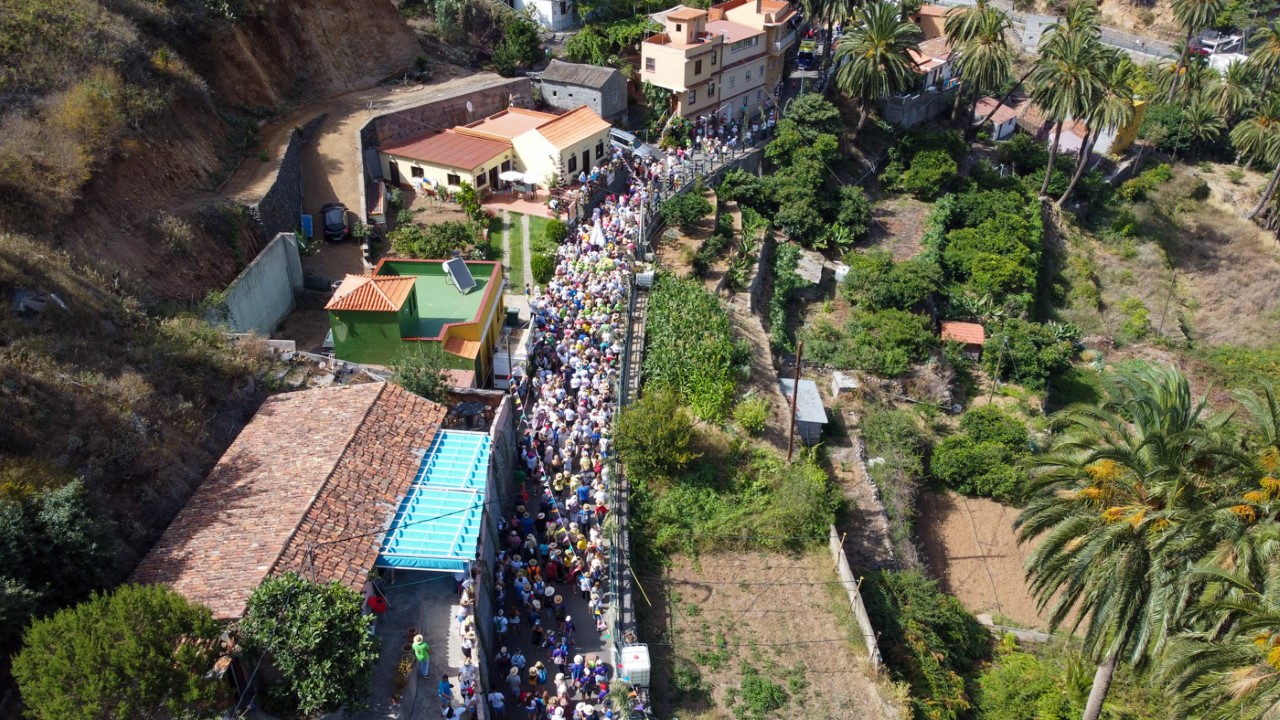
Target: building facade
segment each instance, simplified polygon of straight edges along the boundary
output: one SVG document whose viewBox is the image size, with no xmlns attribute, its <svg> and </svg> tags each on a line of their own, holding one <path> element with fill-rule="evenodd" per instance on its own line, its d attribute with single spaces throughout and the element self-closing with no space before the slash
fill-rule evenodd
<svg viewBox="0 0 1280 720">
<path fill-rule="evenodd" d="M 565 113 L 585 104 L 605 120 L 616 121 L 627 113 L 627 89 L 626 80 L 616 69 L 585 64 L 568 63 L 553 59 L 540 76 L 542 100 L 550 107 Z"/>
<path fill-rule="evenodd" d="M 336 358 L 366 364 L 389 365 L 413 343 L 438 343 L 444 352 L 450 368 L 474 372 L 477 384 L 483 384 L 492 369 L 492 359 L 505 317 L 502 291 L 504 282 L 502 264 L 490 261 L 469 261 L 465 263 L 477 285 L 468 293 L 461 293 L 447 277 L 442 260 L 382 259 L 371 276 L 347 275 L 327 305 Z"/>
<path fill-rule="evenodd" d="M 575 0 L 511 0 L 511 7 L 518 12 L 527 13 L 540 27 L 553 32 L 562 32 L 577 25 L 577 12 Z"/>
<path fill-rule="evenodd" d="M 432 131 L 378 148 L 385 177 L 394 185 L 417 190 L 425 186 L 444 186 L 456 189 L 464 181 L 483 193 L 498 187 L 502 171 L 516 170 L 538 179 L 535 184 L 547 185 L 554 176 L 567 181 L 605 157 L 608 151 L 610 124 L 589 107 L 583 105 L 561 115 L 512 107 L 473 123 L 442 131 Z"/>
<path fill-rule="evenodd" d="M 776 0 L 730 0 L 705 10 L 681 7 L 662 14 L 663 32 L 646 39 L 641 46 L 641 80 L 672 91 L 672 110 L 678 116 L 689 119 L 716 114 L 724 120 L 741 119 L 772 105 L 774 96 L 783 79 L 786 53 L 796 42 L 799 17 L 790 4 Z"/>
</svg>

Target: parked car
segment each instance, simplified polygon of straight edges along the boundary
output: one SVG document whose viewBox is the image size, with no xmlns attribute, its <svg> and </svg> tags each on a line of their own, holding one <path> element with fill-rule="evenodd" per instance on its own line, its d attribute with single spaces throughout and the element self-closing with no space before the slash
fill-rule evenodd
<svg viewBox="0 0 1280 720">
<path fill-rule="evenodd" d="M 610 146 L 621 149 L 629 149 L 637 155 L 643 158 L 648 158 L 662 151 L 655 146 L 641 141 L 635 134 L 613 127 L 610 131 Z"/>
<path fill-rule="evenodd" d="M 338 242 L 346 239 L 350 231 L 350 227 L 348 223 L 346 206 L 340 203 L 328 203 L 321 208 L 323 231 L 325 240 L 332 242 Z"/>
</svg>

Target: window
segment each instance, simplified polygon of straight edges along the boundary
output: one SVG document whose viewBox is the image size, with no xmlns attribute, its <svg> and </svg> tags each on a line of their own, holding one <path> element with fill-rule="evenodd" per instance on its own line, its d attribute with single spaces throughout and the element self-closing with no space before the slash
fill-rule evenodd
<svg viewBox="0 0 1280 720">
<path fill-rule="evenodd" d="M 765 75 L 765 66 L 762 64 L 759 68 L 758 72 L 760 77 L 763 78 Z"/>
<path fill-rule="evenodd" d="M 645 58 L 645 69 L 647 72 L 651 72 L 655 71 L 656 67 L 656 61 L 654 57 Z"/>
<path fill-rule="evenodd" d="M 577 171 L 577 155 L 570 155 L 568 162 L 568 169 L 571 174 Z"/>
<path fill-rule="evenodd" d="M 598 141 L 596 148 L 595 153 L 598 158 L 602 158 L 604 155 L 604 145 L 603 141 Z"/>
<path fill-rule="evenodd" d="M 564 15 L 568 14 L 567 3 L 563 1 L 559 3 L 560 11 L 560 15 Z"/>
<path fill-rule="evenodd" d="M 687 97 L 687 103 L 691 105 L 696 102 L 696 90 L 689 90 Z"/>
<path fill-rule="evenodd" d="M 411 169 L 411 173 L 412 177 L 419 178 L 424 177 L 424 172 L 421 167 L 414 165 Z"/>
<path fill-rule="evenodd" d="M 759 102 L 762 98 L 762 90 L 757 90 L 756 97 L 757 102 Z"/>
<path fill-rule="evenodd" d="M 745 48 L 754 47 L 758 45 L 759 36 L 755 36 L 750 38 L 732 43 L 731 48 L 731 53 L 736 53 Z"/>
<path fill-rule="evenodd" d="M 750 81 L 752 76 L 752 72 L 749 68 L 745 70 L 745 75 L 744 80 L 746 81 Z"/>
<path fill-rule="evenodd" d="M 447 184 L 457 186 L 461 184 L 461 179 L 459 175 L 450 172 L 447 176 Z"/>
<path fill-rule="evenodd" d="M 695 66 L 694 71 L 695 75 L 702 73 L 703 67 L 703 63 L 701 59 L 695 60 Z"/>
<path fill-rule="evenodd" d="M 475 178 L 476 179 L 475 186 L 478 187 L 484 187 L 486 184 L 486 177 L 484 168 L 480 168 Z"/>
<path fill-rule="evenodd" d="M 675 27 L 677 33 L 682 31 L 682 25 L 678 23 L 677 23 Z"/>
<path fill-rule="evenodd" d="M 736 86 L 736 75 L 730 75 L 728 81 L 728 87 L 731 89 Z"/>
<path fill-rule="evenodd" d="M 710 82 L 708 88 L 708 93 L 709 97 L 714 97 L 715 93 L 715 82 Z"/>
<path fill-rule="evenodd" d="M 552 92 L 552 96 L 554 97 L 558 97 L 558 91 L 554 90 Z"/>
<path fill-rule="evenodd" d="M 710 64 L 714 66 L 717 62 L 718 51 L 711 53 L 710 60 Z"/>
</svg>

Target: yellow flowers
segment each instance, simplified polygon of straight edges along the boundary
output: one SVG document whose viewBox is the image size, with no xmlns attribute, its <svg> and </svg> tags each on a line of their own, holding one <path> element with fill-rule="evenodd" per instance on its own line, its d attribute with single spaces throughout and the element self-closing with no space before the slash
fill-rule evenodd
<svg viewBox="0 0 1280 720">
<path fill-rule="evenodd" d="M 1256 512 L 1252 506 L 1243 504 L 1230 507 L 1230 511 L 1238 516 L 1248 523 L 1252 523 L 1256 521 L 1257 517 Z"/>
<path fill-rule="evenodd" d="M 1251 491 L 1244 494 L 1243 498 L 1246 502 L 1255 504 L 1263 502 L 1266 498 L 1263 492 L 1257 491 Z"/>
<path fill-rule="evenodd" d="M 1147 508 L 1141 508 L 1128 519 L 1132 527 L 1137 528 L 1145 518 L 1147 512 Z"/>
<path fill-rule="evenodd" d="M 1121 474 L 1121 466 L 1113 460 L 1107 459 L 1094 462 L 1085 468 L 1087 473 L 1095 483 L 1108 483 L 1113 482 L 1119 478 Z"/>
<path fill-rule="evenodd" d="M 1109 523 L 1115 522 L 1119 520 L 1124 511 L 1125 508 L 1117 506 L 1113 506 L 1106 509 L 1102 514 L 1103 520 Z"/>
<path fill-rule="evenodd" d="M 1254 641 L 1255 645 L 1266 648 L 1270 644 L 1272 636 L 1271 633 L 1263 633 L 1255 636 Z"/>
<path fill-rule="evenodd" d="M 1101 488 L 1091 487 L 1080 490 L 1077 496 L 1093 501 L 1099 500 L 1104 494 Z"/>
<path fill-rule="evenodd" d="M 1280 450 L 1274 447 L 1271 447 L 1263 452 L 1259 460 L 1259 465 L 1265 472 L 1270 473 L 1274 472 L 1280 468 Z M 1271 478 L 1273 482 L 1276 480 Z"/>
<path fill-rule="evenodd" d="M 1260 481 L 1260 486 L 1269 494 L 1273 496 L 1278 492 L 1280 492 L 1280 480 L 1272 476 L 1268 475 L 1263 477 Z"/>
<path fill-rule="evenodd" d="M 1280 670 L 1280 646 L 1271 648 L 1267 655 L 1267 664 L 1276 670 Z"/>
</svg>

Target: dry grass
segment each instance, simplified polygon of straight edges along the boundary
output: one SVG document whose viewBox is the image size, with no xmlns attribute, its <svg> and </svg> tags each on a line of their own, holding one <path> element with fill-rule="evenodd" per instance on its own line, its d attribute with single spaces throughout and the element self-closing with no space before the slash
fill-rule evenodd
<svg viewBox="0 0 1280 720">
<path fill-rule="evenodd" d="M 867 246 L 872 249 L 887 250 L 892 253 L 894 260 L 900 262 L 918 255 L 923 249 L 921 241 L 923 235 L 925 222 L 933 208 L 932 204 L 918 200 L 907 195 L 898 195 L 875 203 Z"/>
<path fill-rule="evenodd" d="M 800 556 L 763 553 L 721 553 L 700 558 L 676 557 L 662 578 L 641 579 L 653 607 L 641 609 L 648 626 L 644 637 L 664 639 L 662 643 L 649 642 L 655 670 L 652 693 L 660 717 L 732 718 L 748 704 L 741 690 L 744 673 L 752 671 L 786 689 L 787 705 L 768 713 L 767 717 L 884 718 L 900 716 L 893 711 L 892 689 L 886 681 L 873 679 L 844 594 L 833 594 L 828 583 L 837 579 L 825 548 Z"/>
</svg>

